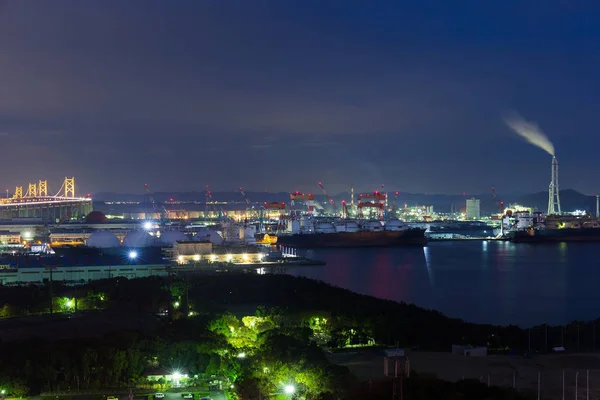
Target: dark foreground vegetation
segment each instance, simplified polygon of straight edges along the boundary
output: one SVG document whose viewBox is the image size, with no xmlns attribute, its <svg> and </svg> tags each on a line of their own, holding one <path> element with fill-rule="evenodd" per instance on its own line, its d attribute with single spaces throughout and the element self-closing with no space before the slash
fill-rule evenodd
<svg viewBox="0 0 600 400">
<path fill-rule="evenodd" d="M 449 351 L 453 344 L 486 345 L 498 351 L 514 350 L 522 353 L 529 349 L 529 332 L 516 327 L 502 327 L 472 324 L 413 306 L 367 297 L 311 280 L 283 275 L 243 275 L 104 280 L 74 287 L 57 284 L 33 287 L 0 287 L 0 310 L 5 320 L 0 322 L 0 332 L 10 325 L 20 330 L 16 338 L 7 334 L 1 336 L 0 387 L 16 395 L 41 392 L 146 386 L 152 370 L 181 371 L 190 377 L 184 384 L 201 386 L 204 377 L 216 376 L 243 399 L 254 399 L 277 394 L 292 386 L 296 397 L 310 399 L 389 399 L 394 391 L 400 396 L 399 382 L 358 382 L 347 369 L 330 363 L 322 348 L 334 349 L 355 345 L 375 345 Z M 464 381 L 453 384 L 412 374 L 401 384 L 404 399 L 518 399 L 517 394 L 475 382 Z M 548 344 L 545 327 L 532 331 L 532 349 L 542 351 L 548 346 L 557 346 L 561 336 L 565 346 L 577 343 L 594 343 L 584 324 L 578 324 L 579 336 L 573 334 L 574 328 L 569 326 L 561 335 L 559 328 L 548 327 Z M 73 317 L 68 319 L 72 332 L 58 334 L 58 325 L 27 326 L 10 318 L 49 313 Z M 135 328 L 95 329 L 90 321 L 116 321 L 117 315 L 144 316 L 154 322 Z M 163 378 L 155 384 L 166 384 Z"/>
</svg>

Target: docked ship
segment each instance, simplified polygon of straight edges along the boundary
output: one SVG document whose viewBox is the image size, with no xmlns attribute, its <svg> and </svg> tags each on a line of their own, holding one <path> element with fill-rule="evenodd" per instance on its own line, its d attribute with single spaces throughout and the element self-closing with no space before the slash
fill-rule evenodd
<svg viewBox="0 0 600 400">
<path fill-rule="evenodd" d="M 548 229 L 544 228 L 540 229 L 536 229 L 532 228 L 528 230 L 509 232 L 508 236 L 511 241 L 517 243 L 530 243 L 565 242 L 600 242 L 600 227 L 589 227 L 587 228 L 575 228 L 553 229 Z"/>
<path fill-rule="evenodd" d="M 432 221 L 430 222 L 418 222 L 409 224 L 413 227 L 418 227 L 426 229 L 425 236 L 430 240 L 439 240 L 461 238 L 479 238 L 496 237 L 501 230 L 484 222 L 476 221 Z"/>
<path fill-rule="evenodd" d="M 532 224 L 527 221 L 528 215 L 523 215 L 517 223 L 518 228 L 507 232 L 508 239 L 516 243 L 540 243 L 563 242 L 600 242 L 600 224 L 597 219 L 587 216 L 547 216 L 543 222 L 538 219 L 534 220 Z"/>
<path fill-rule="evenodd" d="M 302 248 L 318 248 L 335 247 L 339 248 L 356 247 L 394 247 L 415 245 L 422 246 L 426 244 L 425 229 L 421 228 L 412 228 L 396 220 L 385 223 L 381 221 L 348 221 L 344 220 L 331 222 L 316 222 L 310 218 L 303 218 L 299 221 L 290 221 L 289 234 L 279 235 L 277 241 L 277 245 Z"/>
</svg>

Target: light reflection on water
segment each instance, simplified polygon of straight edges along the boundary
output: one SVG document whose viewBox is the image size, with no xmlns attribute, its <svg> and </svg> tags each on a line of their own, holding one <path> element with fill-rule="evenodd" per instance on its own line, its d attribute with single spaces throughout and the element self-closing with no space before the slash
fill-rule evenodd
<svg viewBox="0 0 600 400">
<path fill-rule="evenodd" d="M 325 267 L 298 267 L 290 269 L 288 273 L 317 279 L 361 293 L 398 301 L 410 302 L 428 308 L 436 309 L 450 316 L 477 322 L 505 324 L 511 323 L 526 326 L 541 323 L 562 323 L 575 319 L 592 319 L 600 316 L 600 261 L 597 256 L 600 251 L 600 244 L 581 243 L 536 245 L 489 241 L 458 241 L 454 242 L 434 242 L 423 248 L 367 249 L 335 249 L 299 251 L 299 254 L 328 262 Z"/>
</svg>

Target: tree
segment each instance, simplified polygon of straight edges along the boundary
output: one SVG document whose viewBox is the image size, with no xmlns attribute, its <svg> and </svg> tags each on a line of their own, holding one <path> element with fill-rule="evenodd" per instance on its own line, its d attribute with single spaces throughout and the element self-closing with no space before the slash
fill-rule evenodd
<svg viewBox="0 0 600 400">
<path fill-rule="evenodd" d="M 232 334 L 235 330 L 240 328 L 240 322 L 237 317 L 230 313 L 224 313 L 218 318 L 212 321 L 209 325 L 209 330 L 216 333 L 220 334 L 228 338 L 232 336 Z"/>
</svg>

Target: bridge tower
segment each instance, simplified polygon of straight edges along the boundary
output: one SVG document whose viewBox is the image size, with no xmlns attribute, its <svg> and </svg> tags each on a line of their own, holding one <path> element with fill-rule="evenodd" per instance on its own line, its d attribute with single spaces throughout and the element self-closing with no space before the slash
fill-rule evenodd
<svg viewBox="0 0 600 400">
<path fill-rule="evenodd" d="M 29 197 L 37 197 L 37 185 L 34 183 L 29 183 L 28 188 L 28 190 L 26 196 Z"/>
<path fill-rule="evenodd" d="M 38 186 L 38 196 L 43 197 L 47 197 L 48 195 L 48 191 L 47 180 L 40 180 Z"/>
<path fill-rule="evenodd" d="M 73 177 L 71 178 L 65 177 L 64 184 L 64 191 L 65 197 L 75 198 L 75 178 Z"/>
<path fill-rule="evenodd" d="M 15 192 L 13 196 L 14 199 L 21 199 L 23 196 L 23 188 L 22 186 L 18 186 L 15 188 Z"/>
</svg>

